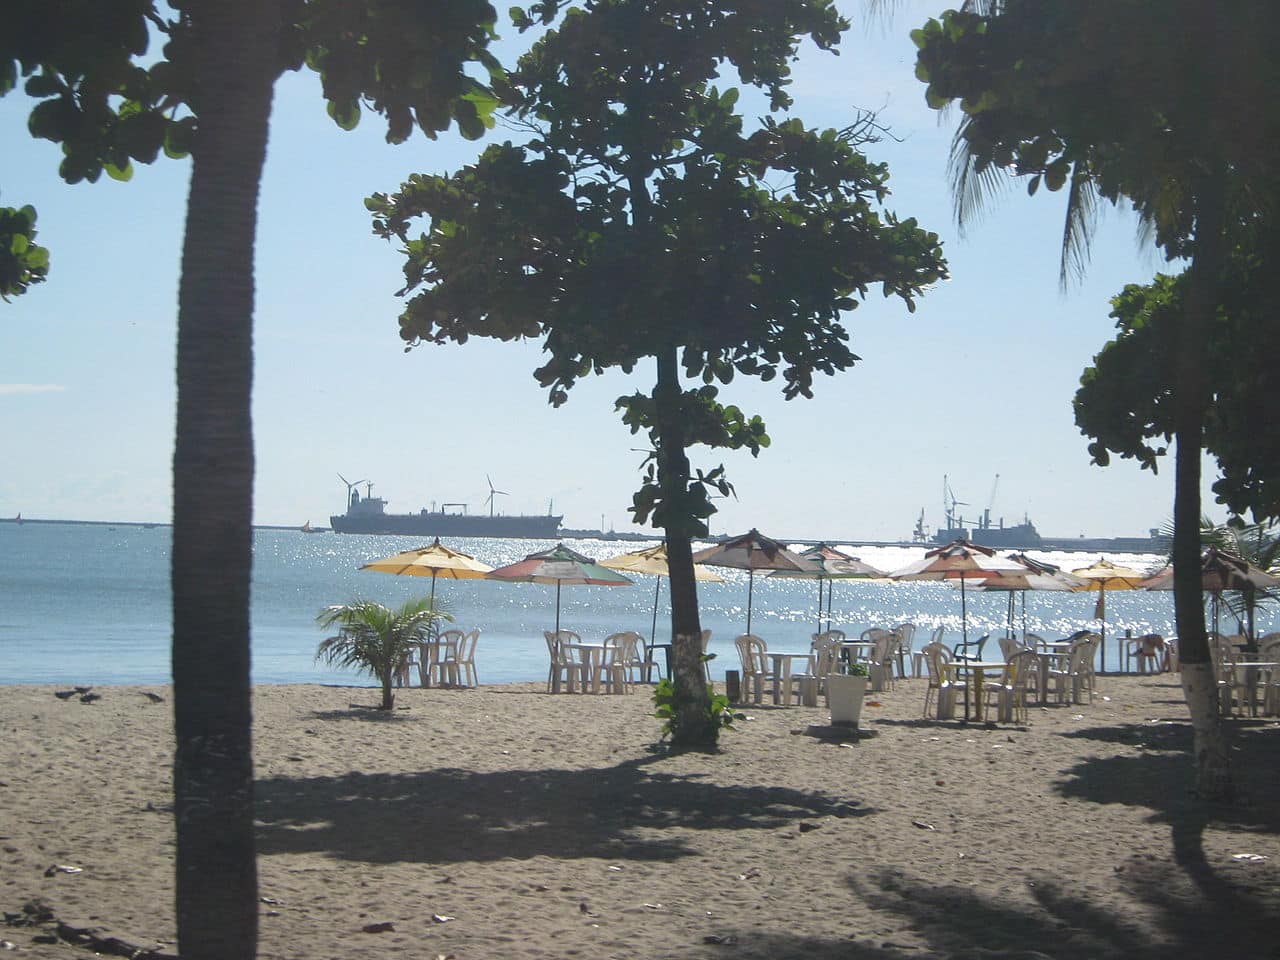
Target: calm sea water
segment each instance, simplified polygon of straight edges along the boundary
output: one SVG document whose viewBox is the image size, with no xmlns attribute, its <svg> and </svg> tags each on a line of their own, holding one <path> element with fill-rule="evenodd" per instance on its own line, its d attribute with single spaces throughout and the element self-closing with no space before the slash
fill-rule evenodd
<svg viewBox="0 0 1280 960">
<path fill-rule="evenodd" d="M 0 683 L 165 683 L 170 675 L 169 529 L 165 527 L 0 523 Z M 369 679 L 316 664 L 313 653 L 324 634 L 313 621 L 324 606 L 360 597 L 393 604 L 428 593 L 430 580 L 359 571 L 360 564 L 421 544 L 420 538 L 340 535 L 262 529 L 255 534 L 252 620 L 253 680 L 258 683 L 370 683 Z M 533 681 L 546 677 L 546 649 L 541 632 L 555 624 L 555 588 L 541 584 L 438 580 L 437 591 L 460 627 L 482 629 L 476 660 L 481 683 Z M 832 624 L 852 633 L 909 619 L 918 624 L 917 636 L 940 623 L 955 640 L 961 631 L 959 590 L 945 584 L 835 582 Z M 657 579 L 638 576 L 630 588 L 564 587 L 561 598 L 560 624 L 592 640 L 623 629 L 649 636 Z M 751 628 L 777 650 L 803 650 L 816 626 L 817 586 L 811 581 L 756 576 Z M 721 570 L 726 582 L 698 584 L 702 626 L 712 630 L 713 677 L 737 666 L 732 639 L 745 630 L 748 587 L 746 572 Z M 1117 665 L 1123 631 L 1174 633 L 1171 593 L 1114 592 L 1107 598 L 1107 668 Z M 1026 629 L 1054 638 L 1096 624 L 1092 594 L 1032 593 L 1026 597 Z M 449 545 L 499 567 L 554 543 L 528 540 L 454 539 Z M 968 591 L 969 634 L 1001 633 L 1007 617 L 1007 597 Z M 846 551 L 886 570 L 920 558 L 921 548 L 845 547 Z M 642 547 L 633 542 L 567 540 L 569 546 L 598 560 Z M 1089 565 L 1096 554 L 1035 554 L 1070 569 Z M 660 583 L 658 639 L 670 639 L 667 583 Z M 1160 556 L 1112 553 L 1112 560 L 1145 570 L 1158 564 Z"/>
</svg>

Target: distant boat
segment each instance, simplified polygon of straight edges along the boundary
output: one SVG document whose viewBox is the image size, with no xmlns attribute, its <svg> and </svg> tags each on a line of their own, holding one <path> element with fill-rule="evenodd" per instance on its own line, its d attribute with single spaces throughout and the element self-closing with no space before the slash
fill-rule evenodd
<svg viewBox="0 0 1280 960">
<path fill-rule="evenodd" d="M 14 518 L 14 522 L 20 525 L 23 523 L 20 511 Z"/>
<path fill-rule="evenodd" d="M 309 534 L 322 532 L 320 530 L 313 528 L 308 520 L 299 528 L 301 532 Z"/>
</svg>

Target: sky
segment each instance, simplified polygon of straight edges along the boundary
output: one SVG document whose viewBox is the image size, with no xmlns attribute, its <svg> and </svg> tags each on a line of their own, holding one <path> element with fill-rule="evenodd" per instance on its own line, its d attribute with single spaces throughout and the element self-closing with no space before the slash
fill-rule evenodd
<svg viewBox="0 0 1280 960">
<path fill-rule="evenodd" d="M 1063 292 L 1058 282 L 1063 195 L 1012 187 L 962 232 L 956 228 L 946 165 L 955 119 L 926 108 L 908 32 L 946 5 L 920 1 L 900 3 L 891 19 L 866 24 L 861 4 L 840 4 L 854 23 L 836 56 L 805 45 L 793 70 L 791 114 L 812 127 L 844 127 L 858 108 L 875 109 L 894 135 L 867 150 L 891 169 L 889 209 L 941 235 L 952 278 L 927 292 L 913 313 L 876 293 L 844 318 L 859 365 L 815 385 L 815 399 L 784 401 L 778 387 L 737 378 L 720 397 L 764 418 L 773 444 L 758 457 L 693 449 L 694 467 L 726 465 L 736 496 L 719 501 L 711 532 L 733 534 L 754 526 L 773 537 L 837 541 L 908 539 L 921 510 L 930 530 L 941 524 L 944 476 L 970 518 L 987 508 L 1010 524 L 1029 516 L 1043 536 L 1142 536 L 1172 516 L 1172 460 L 1155 476 L 1130 462 L 1093 466 L 1070 409 L 1081 372 L 1114 332 L 1108 302 L 1126 283 L 1145 283 L 1165 265 L 1158 251 L 1140 246 L 1135 217 L 1113 209 L 1102 216 L 1087 274 Z M 322 526 L 345 506 L 345 478 L 370 482 L 394 513 L 458 501 L 481 513 L 493 484 L 500 513 L 563 513 L 566 527 L 635 530 L 628 511 L 644 455 L 612 409 L 617 396 L 652 389 L 653 365 L 579 382 L 566 406 L 552 410 L 533 376 L 541 344 L 471 341 L 463 346 L 405 348 L 397 333 L 402 258 L 395 246 L 372 235 L 363 197 L 393 190 L 412 172 L 454 172 L 492 141 L 517 137 L 500 127 L 476 144 L 452 135 L 390 147 L 375 115 L 347 134 L 329 122 L 314 75 L 290 74 L 277 83 L 256 250 L 254 430 L 256 439 L 255 523 Z M 38 241 L 53 252 L 49 281 L 0 308 L 0 417 L 7 453 L 0 477 L 0 517 L 166 522 L 171 511 L 176 301 L 189 164 L 162 159 L 124 183 L 65 185 L 56 177 L 59 149 L 24 132 L 30 102 L 17 92 L 0 101 L 0 205 L 36 205 Z M 508 63 L 524 41 L 507 25 L 499 55 Z M 1207 461 L 1205 513 L 1220 515 L 1208 491 L 1215 468 Z"/>
</svg>

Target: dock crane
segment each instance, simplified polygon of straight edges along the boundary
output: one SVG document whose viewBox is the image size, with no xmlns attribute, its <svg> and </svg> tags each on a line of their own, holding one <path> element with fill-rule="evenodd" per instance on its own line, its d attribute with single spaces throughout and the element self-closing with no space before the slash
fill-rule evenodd
<svg viewBox="0 0 1280 960">
<path fill-rule="evenodd" d="M 990 518 L 996 495 L 1000 478 L 998 472 L 995 476 L 988 501 L 983 513 L 982 528 L 987 530 L 990 526 Z"/>
</svg>

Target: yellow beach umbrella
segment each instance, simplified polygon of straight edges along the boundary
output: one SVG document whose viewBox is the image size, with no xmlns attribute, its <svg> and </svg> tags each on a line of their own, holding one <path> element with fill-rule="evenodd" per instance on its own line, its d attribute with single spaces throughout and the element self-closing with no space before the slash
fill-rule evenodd
<svg viewBox="0 0 1280 960">
<path fill-rule="evenodd" d="M 664 542 L 652 547 L 624 554 L 601 561 L 601 566 L 625 572 L 649 575 L 659 578 L 656 584 L 651 631 L 649 639 L 650 644 L 656 643 L 656 621 L 661 582 L 660 578 L 669 577 L 669 570 L 666 543 Z M 723 578 L 699 564 L 694 564 L 695 581 L 723 582 Z"/>
<path fill-rule="evenodd" d="M 371 570 L 399 575 L 418 576 L 430 576 L 432 580 L 431 599 L 434 600 L 436 577 L 443 577 L 449 579 L 482 579 L 494 568 L 471 556 L 442 545 L 437 537 L 431 545 L 399 553 L 361 566 L 361 570 Z"/>
<path fill-rule="evenodd" d="M 1098 669 L 1105 671 L 1105 627 L 1106 619 L 1105 596 L 1108 590 L 1129 590 L 1142 589 L 1148 579 L 1147 575 L 1131 568 L 1115 564 L 1105 559 L 1101 558 L 1091 566 L 1070 571 L 1072 575 L 1086 582 L 1073 588 L 1077 592 L 1098 590 L 1098 597 L 1094 614 L 1101 622 L 1100 637 L 1101 662 Z"/>
</svg>

